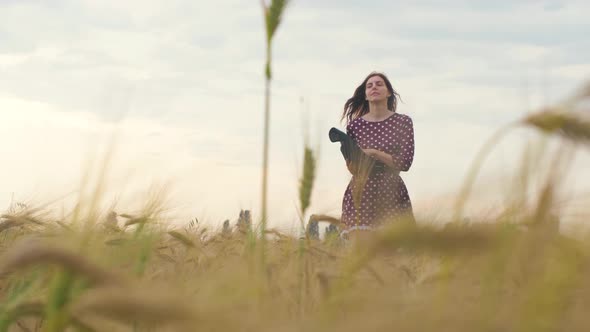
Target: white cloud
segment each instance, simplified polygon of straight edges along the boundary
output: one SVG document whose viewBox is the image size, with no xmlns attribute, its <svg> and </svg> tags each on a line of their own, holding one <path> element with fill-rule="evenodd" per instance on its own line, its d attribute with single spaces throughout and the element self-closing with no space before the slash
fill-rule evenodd
<svg viewBox="0 0 590 332">
<path fill-rule="evenodd" d="M 133 202 L 133 194 L 148 188 L 154 183 L 171 183 L 174 195 L 173 208 L 180 208 L 179 216 L 187 218 L 193 213 L 206 209 L 212 210 L 211 218 L 216 219 L 233 216 L 240 206 L 251 209 L 253 202 L 246 197 L 253 196 L 252 190 L 259 168 L 247 163 L 240 164 L 225 163 L 213 148 L 195 156 L 192 144 L 198 144 L 202 141 L 212 141 L 226 153 L 233 153 L 235 162 L 239 163 L 248 147 L 204 127 L 197 133 L 187 127 L 171 127 L 146 119 L 128 118 L 116 124 L 101 121 L 95 114 L 81 112 L 73 113 L 59 112 L 44 104 L 4 98 L 0 101 L 0 108 L 7 111 L 0 113 L 0 146 L 6 161 L 0 181 L 4 184 L 0 193 L 0 201 L 7 204 L 15 193 L 16 198 L 26 200 L 32 197 L 39 202 L 45 202 L 73 191 L 79 190 L 84 172 L 90 171 L 93 177 L 97 176 L 101 166 L 100 161 L 109 149 L 110 143 L 114 141 L 114 152 L 108 164 L 109 175 L 105 181 L 107 189 L 106 198 L 111 199 L 118 197 L 124 202 Z M 86 169 L 88 159 L 93 161 L 91 169 Z"/>
</svg>

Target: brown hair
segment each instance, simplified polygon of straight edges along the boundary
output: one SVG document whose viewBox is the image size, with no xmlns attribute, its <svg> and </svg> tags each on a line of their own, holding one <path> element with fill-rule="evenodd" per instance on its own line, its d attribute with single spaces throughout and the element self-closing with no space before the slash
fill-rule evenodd
<svg viewBox="0 0 590 332">
<path fill-rule="evenodd" d="M 347 100 L 344 106 L 344 109 L 341 120 L 346 118 L 348 123 L 349 122 L 368 113 L 369 111 L 369 105 L 365 93 L 367 81 L 372 77 L 379 76 L 383 79 L 391 95 L 387 100 L 387 108 L 394 112 L 396 111 L 398 98 L 402 99 L 393 88 L 389 80 L 385 74 L 377 72 L 371 72 L 364 80 L 361 85 L 356 88 L 352 97 Z"/>
</svg>

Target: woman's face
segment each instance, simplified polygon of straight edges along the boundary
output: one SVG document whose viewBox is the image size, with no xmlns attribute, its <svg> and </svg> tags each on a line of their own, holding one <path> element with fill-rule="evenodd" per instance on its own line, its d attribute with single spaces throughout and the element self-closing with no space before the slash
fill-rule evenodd
<svg viewBox="0 0 590 332">
<path fill-rule="evenodd" d="M 382 100 L 386 100 L 391 95 L 383 79 L 380 76 L 376 75 L 369 78 L 366 83 L 365 88 L 365 93 L 367 101 L 373 102 Z"/>
</svg>

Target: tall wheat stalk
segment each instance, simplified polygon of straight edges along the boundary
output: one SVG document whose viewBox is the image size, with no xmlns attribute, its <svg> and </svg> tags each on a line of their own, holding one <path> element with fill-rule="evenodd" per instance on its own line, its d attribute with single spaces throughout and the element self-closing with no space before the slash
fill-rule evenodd
<svg viewBox="0 0 590 332">
<path fill-rule="evenodd" d="M 455 205 L 453 221 L 459 221 L 478 172 L 487 156 L 495 145 L 511 130 L 518 126 L 528 126 L 546 134 L 553 135 L 557 134 L 567 139 L 572 142 L 580 144 L 586 144 L 590 143 L 590 120 L 586 117 L 578 113 L 572 112 L 576 105 L 584 99 L 590 97 L 590 83 L 586 83 L 568 98 L 564 101 L 555 106 L 544 108 L 537 112 L 531 114 L 516 122 L 501 128 L 485 143 L 478 153 L 469 170 L 465 181 Z"/>
<path fill-rule="evenodd" d="M 312 192 L 315 178 L 316 170 L 316 156 L 314 152 L 310 146 L 307 143 L 304 148 L 304 153 L 303 168 L 301 177 L 299 183 L 299 190 L 300 210 L 302 221 L 305 216 L 305 214 L 310 205 Z"/>
<path fill-rule="evenodd" d="M 302 112 L 302 122 L 304 150 L 303 153 L 303 163 L 300 177 L 298 182 L 299 186 L 298 190 L 299 196 L 299 216 L 301 223 L 301 228 L 302 232 L 305 232 L 305 228 L 306 212 L 311 203 L 311 196 L 316 175 L 317 163 L 319 148 L 313 149 L 310 143 L 310 135 L 309 131 L 311 126 L 309 119 L 309 113 L 305 110 L 303 97 L 301 98 Z"/>
<path fill-rule="evenodd" d="M 271 70 L 271 55 L 272 41 L 276 31 L 280 23 L 285 9 L 290 0 L 271 0 L 268 6 L 265 0 L 261 0 L 265 20 L 266 40 L 266 55 L 265 76 L 266 80 L 265 87 L 265 102 L 264 121 L 263 154 L 262 194 L 261 221 L 261 234 L 265 235 L 267 218 L 267 185 L 268 163 L 269 131 L 270 109 L 270 85 L 272 77 Z"/>
</svg>

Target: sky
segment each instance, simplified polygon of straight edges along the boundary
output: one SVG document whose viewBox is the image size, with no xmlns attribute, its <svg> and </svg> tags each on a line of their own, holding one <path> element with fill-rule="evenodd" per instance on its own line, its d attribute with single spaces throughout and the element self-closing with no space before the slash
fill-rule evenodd
<svg viewBox="0 0 590 332">
<path fill-rule="evenodd" d="M 226 219 L 235 220 L 241 208 L 259 215 L 260 204 L 264 94 L 265 30 L 260 2 L 255 0 L 183 1 L 0 0 L 0 151 L 4 159 L 0 180 L 0 209 L 15 202 L 48 203 L 64 207 L 104 174 L 103 203 L 122 213 L 135 210 L 155 188 L 166 188 L 174 221 L 181 222 L 194 218 L 216 226 Z M 329 142 L 327 132 L 332 127 L 345 128 L 340 120 L 343 104 L 371 71 L 385 72 L 402 98 L 397 111 L 413 117 L 417 152 L 411 170 L 403 176 L 418 214 L 438 215 L 450 204 L 477 152 L 494 132 L 540 108 L 560 102 L 590 78 L 589 2 L 585 1 L 376 1 L 292 0 L 273 41 L 269 184 L 269 225 L 284 229 L 297 226 L 297 190 L 305 138 L 319 150 L 318 172 L 309 213 L 340 214 L 341 200 L 349 178 L 337 146 Z M 491 206 L 505 198 L 516 173 L 526 143 L 538 143 L 542 138 L 529 129 L 515 129 L 496 146 L 484 164 L 476 190 L 481 207 Z M 582 174 L 590 167 L 589 149 L 578 148 L 567 187 L 578 205 L 587 204 L 590 180 Z"/>
</svg>

